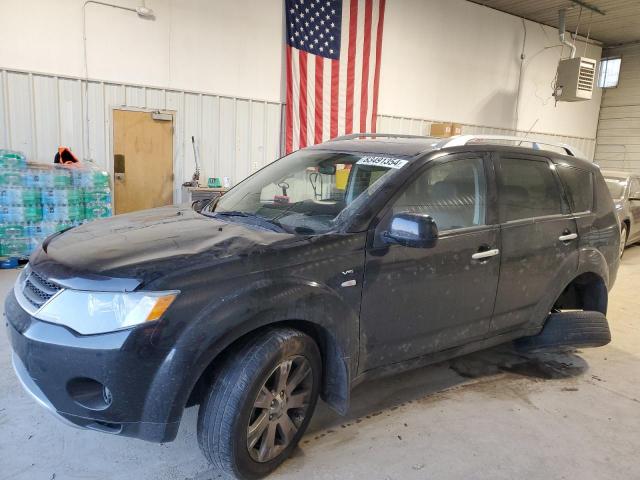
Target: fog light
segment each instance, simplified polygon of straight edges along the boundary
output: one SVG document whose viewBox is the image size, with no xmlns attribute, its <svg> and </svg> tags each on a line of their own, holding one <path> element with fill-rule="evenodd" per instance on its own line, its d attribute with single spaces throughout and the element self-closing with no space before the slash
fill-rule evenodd
<svg viewBox="0 0 640 480">
<path fill-rule="evenodd" d="M 109 406 L 112 402 L 112 394 L 108 387 L 104 386 L 103 387 L 102 394 L 105 405 Z"/>
<path fill-rule="evenodd" d="M 78 377 L 69 381 L 67 385 L 67 391 L 73 400 L 82 407 L 93 410 L 103 410 L 109 407 L 112 401 L 112 392 L 104 385 L 94 379 Z"/>
</svg>

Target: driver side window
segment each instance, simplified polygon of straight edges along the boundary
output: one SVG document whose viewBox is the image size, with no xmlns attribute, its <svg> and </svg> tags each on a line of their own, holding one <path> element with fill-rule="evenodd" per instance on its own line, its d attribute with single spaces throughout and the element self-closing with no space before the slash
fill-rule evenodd
<svg viewBox="0 0 640 480">
<path fill-rule="evenodd" d="M 421 173 L 413 182 L 409 184 L 399 198 L 393 203 L 393 214 L 404 212 L 417 213 L 430 215 L 435 221 L 440 231 L 451 230 L 481 225 L 485 225 L 486 199 L 486 179 L 482 160 L 476 157 L 452 161 L 434 166 Z"/>
</svg>

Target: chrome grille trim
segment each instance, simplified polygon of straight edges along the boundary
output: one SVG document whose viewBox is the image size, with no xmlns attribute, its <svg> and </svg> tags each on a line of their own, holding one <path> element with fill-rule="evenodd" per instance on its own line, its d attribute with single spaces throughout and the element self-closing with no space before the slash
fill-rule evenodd
<svg viewBox="0 0 640 480">
<path fill-rule="evenodd" d="M 32 270 L 28 264 L 18 277 L 14 286 L 14 294 L 19 305 L 28 313 L 33 316 L 43 306 L 63 290 L 61 287 L 47 280 L 43 277 Z"/>
</svg>

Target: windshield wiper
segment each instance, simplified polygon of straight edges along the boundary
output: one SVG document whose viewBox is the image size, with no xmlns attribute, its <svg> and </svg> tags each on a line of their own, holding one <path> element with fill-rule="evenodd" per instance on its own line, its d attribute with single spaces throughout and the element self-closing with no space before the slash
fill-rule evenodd
<svg viewBox="0 0 640 480">
<path fill-rule="evenodd" d="M 226 217 L 239 217 L 251 219 L 251 221 L 263 227 L 273 231 L 280 232 L 286 232 L 285 228 L 279 222 L 263 217 L 259 215 L 246 212 L 238 211 L 222 211 L 220 212 L 214 212 L 208 216 L 215 218 L 219 216 Z M 275 229 L 272 227 L 276 227 Z"/>
</svg>

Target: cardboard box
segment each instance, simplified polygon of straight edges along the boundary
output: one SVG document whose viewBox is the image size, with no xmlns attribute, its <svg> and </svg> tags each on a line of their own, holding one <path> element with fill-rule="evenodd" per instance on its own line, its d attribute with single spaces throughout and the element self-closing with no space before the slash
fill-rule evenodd
<svg viewBox="0 0 640 480">
<path fill-rule="evenodd" d="M 450 137 L 456 135 L 461 135 L 462 131 L 462 125 L 455 123 L 448 122 L 446 123 L 435 123 L 431 124 L 430 136 L 435 137 L 444 137 L 442 138 Z"/>
</svg>

